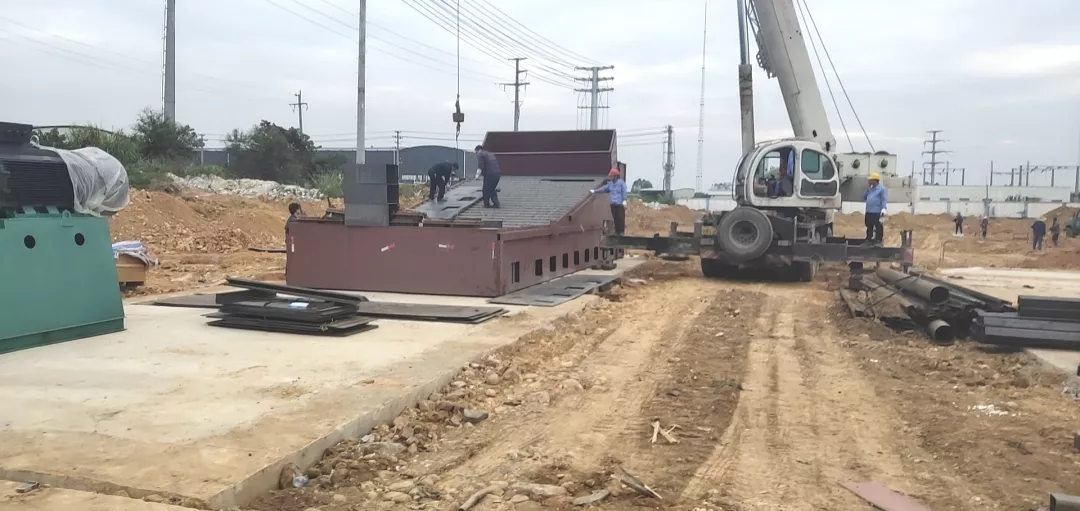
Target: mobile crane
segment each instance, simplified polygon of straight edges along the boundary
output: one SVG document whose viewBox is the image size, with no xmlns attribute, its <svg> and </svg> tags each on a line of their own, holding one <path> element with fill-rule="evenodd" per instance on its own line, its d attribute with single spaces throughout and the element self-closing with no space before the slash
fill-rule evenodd
<svg viewBox="0 0 1080 511">
<path fill-rule="evenodd" d="M 699 255 L 705 277 L 726 277 L 746 268 L 779 267 L 787 269 L 796 280 L 813 280 L 819 262 L 846 262 L 857 268 L 868 262 L 896 262 L 910 266 L 913 256 L 910 231 L 901 232 L 901 247 L 881 247 L 832 235 L 833 218 L 843 201 L 861 201 L 871 173 L 879 174 L 893 202 L 911 200 L 911 181 L 895 175 L 896 157 L 886 152 L 836 154 L 835 142 L 797 15 L 795 0 L 738 0 L 741 60 L 738 68 L 743 154 L 736 167 L 732 189 L 737 207 L 730 211 L 707 215 L 694 225 L 694 233 L 681 233 L 674 224 L 668 236 L 639 237 L 615 235 L 605 236 L 605 246 L 616 249 L 644 249 L 671 256 Z M 755 142 L 752 72 L 748 47 L 749 24 L 758 45 L 757 63 L 772 77 L 777 77 L 795 137 Z"/>
</svg>

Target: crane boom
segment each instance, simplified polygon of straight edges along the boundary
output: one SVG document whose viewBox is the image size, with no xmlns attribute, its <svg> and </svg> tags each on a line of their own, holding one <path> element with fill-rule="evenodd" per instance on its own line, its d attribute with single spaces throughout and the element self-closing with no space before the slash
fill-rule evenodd
<svg viewBox="0 0 1080 511">
<path fill-rule="evenodd" d="M 794 136 L 817 141 L 829 155 L 835 152 L 835 142 L 807 48 L 797 16 L 794 0 L 750 0 L 751 12 L 758 29 L 755 34 L 759 50 L 758 61 L 768 74 L 777 78 L 781 89 Z"/>
</svg>

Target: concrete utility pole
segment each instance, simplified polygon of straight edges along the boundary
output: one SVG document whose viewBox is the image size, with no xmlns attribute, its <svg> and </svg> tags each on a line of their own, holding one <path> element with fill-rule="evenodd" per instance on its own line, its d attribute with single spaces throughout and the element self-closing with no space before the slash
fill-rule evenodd
<svg viewBox="0 0 1080 511">
<path fill-rule="evenodd" d="M 613 77 L 602 77 L 598 75 L 602 71 L 614 69 L 614 66 L 595 66 L 591 67 L 576 67 L 575 69 L 581 71 L 589 71 L 592 75 L 587 78 L 576 78 L 575 80 L 590 83 L 589 89 L 576 89 L 577 92 L 590 93 L 590 105 L 588 108 L 590 112 L 590 130 L 594 130 L 598 129 L 599 119 L 599 112 L 601 108 L 608 108 L 600 106 L 600 94 L 606 92 L 610 92 L 614 90 L 612 87 L 600 87 L 601 82 L 613 80 Z"/>
<path fill-rule="evenodd" d="M 923 180 L 923 184 L 927 184 L 926 179 L 926 170 L 925 165 L 929 164 L 930 176 L 930 180 L 929 184 L 933 185 L 936 184 L 937 167 L 944 162 L 938 160 L 938 154 L 945 154 L 952 151 L 939 150 L 937 145 L 948 141 L 938 138 L 938 134 L 943 130 L 928 130 L 927 133 L 931 134 L 931 139 L 924 141 L 924 148 L 928 143 L 930 146 L 930 150 L 921 152 L 925 155 L 930 154 L 930 162 L 924 162 Z"/>
<path fill-rule="evenodd" d="M 366 163 L 365 150 L 365 111 L 366 87 L 366 0 L 359 0 L 359 36 L 358 49 L 357 118 L 356 153 L 355 162 L 359 168 Z"/>
<path fill-rule="evenodd" d="M 395 141 L 394 158 L 394 165 L 400 165 L 400 153 L 402 136 L 400 130 L 395 130 L 393 137 Z"/>
<path fill-rule="evenodd" d="M 520 69 L 520 62 L 527 59 L 525 57 L 507 59 L 515 62 L 515 75 L 514 82 L 510 83 L 500 83 L 503 88 L 510 86 L 514 87 L 514 114 L 513 131 L 519 131 L 520 111 L 521 104 L 520 95 L 520 89 L 530 84 L 529 82 L 522 82 L 520 79 L 522 74 L 527 72 L 527 70 Z"/>
<path fill-rule="evenodd" d="M 672 188 L 672 180 L 674 167 L 673 132 L 673 127 L 669 124 L 666 128 L 665 159 L 664 166 L 663 188 L 665 195 L 670 195 Z"/>
<path fill-rule="evenodd" d="M 175 121 L 176 83 L 176 55 L 175 22 L 176 0 L 166 0 L 164 55 L 163 104 L 164 118 L 169 121 Z"/>
<path fill-rule="evenodd" d="M 295 103 L 290 103 L 290 105 L 296 110 L 298 114 L 299 131 L 302 135 L 304 133 L 303 122 L 303 110 L 308 107 L 308 103 L 302 101 L 302 90 L 293 95 L 297 98 Z"/>
</svg>

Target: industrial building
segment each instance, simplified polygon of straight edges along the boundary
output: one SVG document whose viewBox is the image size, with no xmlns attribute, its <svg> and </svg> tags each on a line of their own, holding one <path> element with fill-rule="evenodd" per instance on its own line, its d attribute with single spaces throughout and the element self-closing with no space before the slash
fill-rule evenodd
<svg viewBox="0 0 1080 511">
<path fill-rule="evenodd" d="M 396 151 L 392 149 L 369 149 L 365 151 L 366 164 L 384 167 L 397 163 L 399 177 L 402 182 L 418 182 L 426 180 L 427 172 L 436 163 L 447 161 L 465 162 L 458 171 L 458 178 L 464 177 L 465 169 L 476 169 L 476 155 L 471 151 L 436 145 L 425 145 L 403 148 Z M 214 165 L 228 168 L 230 164 L 230 156 L 226 148 L 201 149 L 194 157 L 195 163 L 202 165 Z M 339 155 L 345 162 L 354 162 L 356 153 L 355 149 L 318 148 L 315 157 L 321 157 Z"/>
<path fill-rule="evenodd" d="M 345 211 L 325 218 L 307 218 L 293 225 L 287 244 L 287 281 L 290 285 L 328 289 L 496 297 L 603 263 L 612 256 L 601 248 L 601 234 L 610 215 L 606 198 L 590 195 L 589 190 L 600 185 L 611 167 L 626 168 L 617 161 L 615 130 L 588 131 L 488 132 L 482 145 L 497 156 L 502 174 L 499 189 L 501 209 L 482 209 L 479 181 L 466 181 L 449 189 L 444 202 L 426 202 L 411 211 L 399 210 L 396 203 L 397 169 L 392 165 L 369 164 L 346 172 Z"/>
</svg>

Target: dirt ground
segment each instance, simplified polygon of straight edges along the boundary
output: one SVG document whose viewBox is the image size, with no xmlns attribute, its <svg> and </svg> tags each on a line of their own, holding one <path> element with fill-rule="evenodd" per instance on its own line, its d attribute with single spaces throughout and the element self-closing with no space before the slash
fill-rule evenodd
<svg viewBox="0 0 1080 511">
<path fill-rule="evenodd" d="M 364 439 L 340 443 L 310 472 L 308 486 L 273 492 L 249 506 L 258 511 L 409 509 L 455 510 L 477 491 L 488 491 L 475 510 L 537 511 L 579 509 L 575 499 L 602 496 L 591 508 L 615 510 L 861 510 L 869 507 L 838 484 L 849 481 L 879 481 L 938 510 L 1028 510 L 1046 502 L 1049 491 L 1080 492 L 1079 454 L 1072 448 L 1072 432 L 1080 423 L 1080 407 L 1062 392 L 1062 377 L 1047 372 L 1025 355 L 984 353 L 964 344 L 943 348 L 846 315 L 837 306 L 830 284 L 736 283 L 702 279 L 692 264 L 649 262 L 621 287 L 581 312 L 469 366 L 447 388 Z M 612 478 L 624 472 L 633 475 L 663 499 L 646 497 Z M 653 440 L 656 421 L 663 432 Z"/>
<path fill-rule="evenodd" d="M 284 254 L 253 252 L 248 248 L 284 248 L 284 228 L 290 200 L 255 199 L 213 194 L 198 190 L 186 189 L 172 193 L 137 190 L 132 193 L 131 204 L 109 221 L 113 241 L 135 240 L 143 242 L 161 265 L 150 270 L 146 284 L 127 293 L 134 295 L 159 294 L 217 285 L 228 276 L 267 280 L 284 280 L 286 258 Z M 321 216 L 328 206 L 326 201 L 301 203 L 306 215 Z M 402 197 L 402 206 L 409 207 L 420 202 L 420 195 L 416 187 L 406 187 L 407 194 Z M 343 207 L 339 199 L 333 206 Z"/>
</svg>

